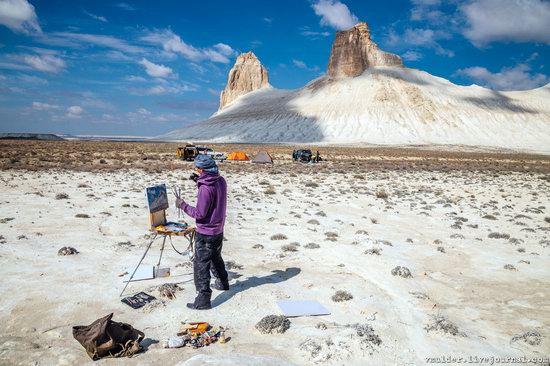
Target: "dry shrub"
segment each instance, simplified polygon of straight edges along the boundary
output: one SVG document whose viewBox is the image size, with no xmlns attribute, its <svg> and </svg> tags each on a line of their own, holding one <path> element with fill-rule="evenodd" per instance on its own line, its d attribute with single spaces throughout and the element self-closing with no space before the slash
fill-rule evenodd
<svg viewBox="0 0 550 366">
<path fill-rule="evenodd" d="M 353 295 L 350 293 L 346 291 L 342 290 L 338 290 L 331 298 L 334 302 L 339 302 L 348 301 L 352 299 L 353 299 Z"/>
<path fill-rule="evenodd" d="M 491 232 L 488 236 L 489 238 L 498 239 L 510 239 L 510 235 L 505 233 Z"/>
<path fill-rule="evenodd" d="M 60 193 L 56 194 L 55 198 L 58 200 L 67 199 L 69 199 L 69 195 L 65 193 Z"/>
<path fill-rule="evenodd" d="M 383 199 L 387 199 L 388 197 L 388 195 L 385 189 L 378 189 L 375 194 L 377 198 Z"/>
</svg>

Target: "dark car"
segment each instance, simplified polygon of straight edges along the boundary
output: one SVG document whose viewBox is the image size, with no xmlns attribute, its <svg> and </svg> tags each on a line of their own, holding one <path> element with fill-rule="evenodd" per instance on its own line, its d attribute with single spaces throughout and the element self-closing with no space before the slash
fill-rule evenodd
<svg viewBox="0 0 550 366">
<path fill-rule="evenodd" d="M 312 156 L 312 151 L 308 149 L 301 149 L 293 152 L 293 160 L 295 161 L 308 163 L 311 162 Z"/>
</svg>

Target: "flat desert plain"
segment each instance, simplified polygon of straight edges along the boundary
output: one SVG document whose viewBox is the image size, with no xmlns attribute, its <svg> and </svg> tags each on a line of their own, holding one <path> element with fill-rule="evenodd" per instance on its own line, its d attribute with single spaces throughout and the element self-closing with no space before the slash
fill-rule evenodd
<svg viewBox="0 0 550 366">
<path fill-rule="evenodd" d="M 161 183 L 181 188 L 184 199 L 195 204 L 196 186 L 189 178 L 193 164 L 175 158 L 176 143 L 161 143 L 0 141 L 0 278 L 0 365 L 71 365 L 94 364 L 72 335 L 72 326 L 85 325 L 113 311 L 115 320 L 129 323 L 145 333 L 144 351 L 132 358 L 102 360 L 98 364 L 137 365 L 425 365 L 457 358 L 474 361 L 506 360 L 508 364 L 521 364 L 525 359 L 536 365 L 549 365 L 550 346 L 550 157 L 485 150 L 461 152 L 459 148 L 437 152 L 426 148 L 318 147 L 325 161 L 315 164 L 292 163 L 291 152 L 299 146 L 271 145 L 214 145 L 216 151 L 242 150 L 252 155 L 266 149 L 275 159 L 274 165 L 259 165 L 248 162 L 222 162 L 220 168 L 228 183 L 229 195 L 223 254 L 231 278 L 229 291 L 213 291 L 213 310 L 192 312 L 184 305 L 195 297 L 191 262 L 167 246 L 161 265 L 171 269 L 171 277 L 130 283 L 127 294 L 145 291 L 158 299 L 137 311 L 122 303 L 119 296 L 124 284 L 119 275 L 133 269 L 145 251 L 151 237 L 144 187 Z M 164 349 L 162 345 L 186 321 L 204 321 L 227 328 L 228 343 L 199 348 Z M 281 314 L 277 300 L 317 300 L 331 313 L 327 316 L 290 318 L 291 326 L 284 334 L 262 334 L 254 327 L 264 316 Z M 162 297 L 158 288 L 165 283 L 178 284 L 175 300 Z M 143 264 L 156 265 L 160 251 L 160 241 L 155 241 Z M 57 253 L 63 247 L 74 247 L 78 254 L 62 256 Z M 168 219 L 179 219 L 171 195 Z M 174 247 L 185 250 L 186 240 L 174 237 Z"/>
</svg>

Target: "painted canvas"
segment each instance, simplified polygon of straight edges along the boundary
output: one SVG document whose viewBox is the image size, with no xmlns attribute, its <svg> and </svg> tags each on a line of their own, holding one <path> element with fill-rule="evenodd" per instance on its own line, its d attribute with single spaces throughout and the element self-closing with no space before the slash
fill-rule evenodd
<svg viewBox="0 0 550 366">
<path fill-rule="evenodd" d="M 161 185 L 159 185 L 146 188 L 146 192 L 148 204 L 149 211 L 152 213 L 159 211 L 168 209 L 169 206 L 167 192 L 165 183 Z"/>
</svg>

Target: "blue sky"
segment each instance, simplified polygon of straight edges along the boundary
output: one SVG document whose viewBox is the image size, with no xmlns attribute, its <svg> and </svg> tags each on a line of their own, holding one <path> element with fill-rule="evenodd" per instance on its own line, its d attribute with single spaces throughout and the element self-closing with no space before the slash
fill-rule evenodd
<svg viewBox="0 0 550 366">
<path fill-rule="evenodd" d="M 406 66 L 420 69 L 463 85 L 477 84 L 500 90 L 531 89 L 550 82 L 550 2 L 546 0 L 399 0 L 373 1 L 360 0 L 196 1 L 110 1 L 0 0 L 0 132 L 33 132 L 52 133 L 155 136 L 205 118 L 217 110 L 220 92 L 225 85 L 228 73 L 238 53 L 252 50 L 268 69 L 270 82 L 276 88 L 298 88 L 325 72 L 335 31 L 350 27 L 358 21 L 368 21 L 374 39 L 382 49 L 403 56 Z"/>
</svg>

